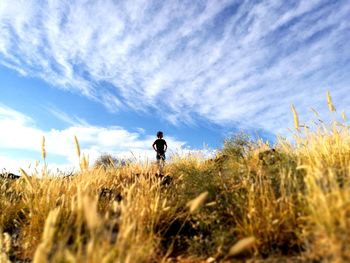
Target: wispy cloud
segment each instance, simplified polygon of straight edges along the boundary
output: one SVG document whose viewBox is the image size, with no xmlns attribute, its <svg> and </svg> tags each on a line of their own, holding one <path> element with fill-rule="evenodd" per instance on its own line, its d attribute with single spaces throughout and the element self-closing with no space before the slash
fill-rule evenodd
<svg viewBox="0 0 350 263">
<path fill-rule="evenodd" d="M 0 56 L 2 64 L 15 69 L 24 74 L 37 76 L 62 88 L 74 90 L 102 103 L 111 111 L 125 107 L 140 111 L 153 111 L 173 122 L 191 122 L 198 115 L 218 124 L 237 123 L 243 127 L 257 127 L 271 131 L 283 132 L 281 127 L 292 126 L 288 107 L 293 103 L 304 112 L 310 106 L 318 107 L 324 99 L 326 89 L 332 90 L 333 97 L 340 107 L 349 110 L 349 106 L 344 97 L 350 86 L 350 54 L 347 46 L 350 40 L 350 6 L 347 0 L 331 1 L 321 0 L 299 1 L 148 1 L 35 1 L 18 1 L 2 0 L 0 7 Z M 302 114 L 302 118 L 308 119 L 307 114 Z"/>
<path fill-rule="evenodd" d="M 88 123 L 84 120 L 76 116 L 71 116 L 64 112 L 58 109 L 54 106 L 49 106 L 45 108 L 54 116 L 65 123 L 74 126 L 78 126 L 76 125 L 84 126 L 88 126 Z"/>
<path fill-rule="evenodd" d="M 40 159 L 42 137 L 45 136 L 46 150 L 48 156 L 52 155 L 62 157 L 66 160 L 66 165 L 75 167 L 78 163 L 74 141 L 74 136 L 77 136 L 81 147 L 82 151 L 89 156 L 92 162 L 99 156 L 104 153 L 109 153 L 115 156 L 128 158 L 134 155 L 153 160 L 155 157 L 151 146 L 155 138 L 154 135 L 141 134 L 137 132 L 131 132 L 121 127 L 116 126 L 106 127 L 102 127 L 90 125 L 83 121 L 78 124 L 74 124 L 72 119 L 67 119 L 67 116 L 61 112 L 56 112 L 71 126 L 60 130 L 54 129 L 47 131 L 38 128 L 32 118 L 29 117 L 24 114 L 0 104 L 0 128 L 1 132 L 0 141 L 0 149 L 21 150 L 27 150 L 37 152 L 38 159 Z M 0 156 L 0 161 L 2 160 L 0 169 L 4 167 L 13 168 L 16 163 L 18 168 L 22 165 L 26 167 L 30 161 L 34 163 L 35 159 L 12 160 L 9 156 Z M 174 152 L 184 147 L 186 143 L 170 136 L 166 139 Z"/>
</svg>

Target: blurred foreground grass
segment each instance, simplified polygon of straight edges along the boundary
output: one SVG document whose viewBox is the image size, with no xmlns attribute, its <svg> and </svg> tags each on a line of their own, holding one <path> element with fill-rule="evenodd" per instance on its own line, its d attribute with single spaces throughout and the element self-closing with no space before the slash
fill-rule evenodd
<svg viewBox="0 0 350 263">
<path fill-rule="evenodd" d="M 300 127 L 297 114 L 293 106 L 295 126 L 295 140 L 291 142 L 280 139 L 273 148 L 261 141 L 253 141 L 242 135 L 229 138 L 215 159 L 208 160 L 198 155 L 178 156 L 165 165 L 164 176 L 159 176 L 156 165 L 131 163 L 118 166 L 111 165 L 88 168 L 88 161 L 81 155 L 81 171 L 71 176 L 63 178 L 45 174 L 42 178 L 23 172 L 20 180 L 0 180 L 0 230 L 0 262 L 137 262 L 206 262 L 255 261 L 266 260 L 272 262 L 288 261 L 303 262 L 350 262 L 350 138 L 349 129 L 343 113 L 343 121 L 333 121 L 328 124 L 319 121 L 311 128 L 306 126 Z"/>
</svg>

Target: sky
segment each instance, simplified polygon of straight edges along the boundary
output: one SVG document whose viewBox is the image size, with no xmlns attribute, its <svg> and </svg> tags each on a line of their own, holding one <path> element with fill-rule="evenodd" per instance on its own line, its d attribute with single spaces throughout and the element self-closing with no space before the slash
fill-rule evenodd
<svg viewBox="0 0 350 263">
<path fill-rule="evenodd" d="M 157 131 L 162 129 L 169 146 L 169 155 L 176 153 L 221 148 L 225 138 L 240 131 L 274 142 L 277 135 L 287 136 L 293 124 L 290 106 L 295 105 L 302 123 L 314 118 L 309 108 L 315 108 L 326 120 L 329 116 L 325 94 L 329 89 L 337 111 L 350 111 L 350 4 L 348 0 L 266 1 L 235 0 L 167 1 L 138 0 L 130 1 L 103 0 L 50 0 L 0 0 L 0 167 L 17 172 L 19 167 L 26 168 L 41 160 L 41 148 L 44 135 L 48 164 L 59 169 L 79 165 L 73 137 L 78 138 L 82 151 L 89 156 L 91 162 L 104 153 L 122 157 L 131 156 L 154 159 L 154 153 L 151 147 Z"/>
</svg>

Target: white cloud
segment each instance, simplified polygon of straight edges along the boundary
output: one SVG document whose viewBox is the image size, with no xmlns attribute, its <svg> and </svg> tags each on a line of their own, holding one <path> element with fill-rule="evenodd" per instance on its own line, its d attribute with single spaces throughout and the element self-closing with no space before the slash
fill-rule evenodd
<svg viewBox="0 0 350 263">
<path fill-rule="evenodd" d="M 66 168 L 75 167 L 79 164 L 74 141 L 74 135 L 78 138 L 82 152 L 88 156 L 92 163 L 99 156 L 104 153 L 109 153 L 114 156 L 128 158 L 134 155 L 153 160 L 155 155 L 151 147 L 154 140 L 154 136 L 146 135 L 141 138 L 140 133 L 134 132 L 130 132 L 121 127 L 116 126 L 106 127 L 93 126 L 83 122 L 77 125 L 72 125 L 69 127 L 61 130 L 53 129 L 49 131 L 45 131 L 36 127 L 34 121 L 29 117 L 4 105 L 0 105 L 0 129 L 2 132 L 0 138 L 0 149 L 23 150 L 35 151 L 40 160 L 41 152 L 42 138 L 45 137 L 45 145 L 47 156 L 56 156 L 66 159 L 66 163 L 60 165 L 53 163 L 50 167 Z M 21 154 L 18 159 L 7 156 L 0 156 L 0 168 L 15 169 L 19 167 L 27 167 L 32 162 L 32 169 L 36 160 L 28 158 L 24 160 Z M 175 152 L 183 147 L 186 143 L 170 136 L 166 138 L 169 146 Z M 67 122 L 72 124 L 70 120 Z M 65 118 L 67 117 L 61 113 Z"/>
<path fill-rule="evenodd" d="M 301 118 L 308 119 L 306 112 L 308 107 L 321 105 L 327 89 L 331 89 L 334 100 L 343 109 L 350 110 L 343 97 L 350 84 L 348 72 L 350 55 L 346 46 L 350 39 L 349 35 L 350 23 L 349 17 L 350 7 L 346 1 L 331 2 L 320 0 L 287 2 L 280 0 L 256 2 L 252 1 L 202 1 L 198 2 L 174 1 L 50 1 L 46 2 L 2 0 L 0 8 L 0 54 L 4 58 L 0 63 L 26 74 L 38 76 L 65 89 L 74 90 L 102 103 L 112 112 L 126 106 L 141 111 L 155 110 L 172 122 L 191 122 L 196 114 L 218 124 L 237 123 L 244 127 L 258 127 L 274 132 L 284 132 L 283 127 L 291 126 L 289 108 L 292 103 L 300 108 Z M 327 109 L 319 107 L 321 113 Z"/>
<path fill-rule="evenodd" d="M 8 172 L 9 173 L 19 174 L 19 168 L 21 168 L 27 171 L 29 170 L 32 171 L 36 168 L 32 169 L 35 165 L 32 159 L 18 158 L 17 159 L 5 156 L 1 156 L 0 154 L 0 165 L 1 163 L 0 173 Z"/>
</svg>

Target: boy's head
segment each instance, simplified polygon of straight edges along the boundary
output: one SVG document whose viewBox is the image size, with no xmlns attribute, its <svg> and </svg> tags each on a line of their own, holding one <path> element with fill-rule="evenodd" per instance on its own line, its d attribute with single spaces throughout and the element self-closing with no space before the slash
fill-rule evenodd
<svg viewBox="0 0 350 263">
<path fill-rule="evenodd" d="M 163 132 L 162 131 L 158 131 L 157 133 L 157 137 L 161 139 L 162 137 L 163 139 Z"/>
</svg>

